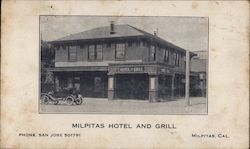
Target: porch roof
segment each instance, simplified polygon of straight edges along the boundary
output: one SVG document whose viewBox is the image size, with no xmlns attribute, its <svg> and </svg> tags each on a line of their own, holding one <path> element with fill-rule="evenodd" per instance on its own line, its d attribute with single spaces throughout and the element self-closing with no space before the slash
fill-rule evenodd
<svg viewBox="0 0 250 149">
<path fill-rule="evenodd" d="M 84 66 L 80 67 L 60 67 L 50 68 L 46 68 L 47 71 L 58 72 L 62 72 L 77 71 L 108 71 L 108 67 L 106 66 L 93 66 L 95 67 L 91 66 Z"/>
</svg>

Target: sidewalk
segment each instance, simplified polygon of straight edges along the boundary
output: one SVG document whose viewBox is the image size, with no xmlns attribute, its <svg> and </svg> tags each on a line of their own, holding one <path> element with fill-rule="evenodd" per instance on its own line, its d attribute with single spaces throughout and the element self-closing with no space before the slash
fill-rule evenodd
<svg viewBox="0 0 250 149">
<path fill-rule="evenodd" d="M 193 97 L 195 98 L 190 98 L 191 107 L 186 105 L 186 101 L 184 98 L 180 99 L 176 99 L 175 101 L 168 101 L 151 103 L 146 100 L 124 100 L 122 99 L 109 101 L 108 99 L 100 98 L 84 98 L 83 104 L 81 105 L 67 105 L 64 103 L 59 103 L 59 105 L 40 105 L 40 109 L 41 113 L 85 113 L 108 114 L 139 114 L 137 115 L 144 114 L 152 115 L 157 114 L 206 114 L 207 112 L 207 104 L 206 98 L 202 97 Z"/>
</svg>

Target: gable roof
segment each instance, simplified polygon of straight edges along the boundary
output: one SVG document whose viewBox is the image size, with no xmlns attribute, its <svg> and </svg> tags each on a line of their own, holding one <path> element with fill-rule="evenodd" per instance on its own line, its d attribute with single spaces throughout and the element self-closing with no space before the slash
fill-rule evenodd
<svg viewBox="0 0 250 149">
<path fill-rule="evenodd" d="M 69 35 L 58 39 L 53 41 L 52 42 L 52 43 L 68 41 L 82 40 L 95 39 L 102 39 L 107 38 L 105 39 L 111 38 L 128 37 L 139 36 L 143 36 L 153 40 L 157 42 L 162 44 L 167 45 L 180 51 L 185 52 L 185 49 L 182 48 L 178 46 L 159 37 L 137 28 L 127 24 L 124 24 L 120 25 L 115 25 L 115 32 L 114 34 L 110 34 L 110 26 L 105 26 L 92 29 L 78 33 Z M 191 55 L 195 55 L 192 51 L 191 54 Z"/>
<path fill-rule="evenodd" d="M 142 30 L 135 27 L 128 25 L 131 27 L 143 33 L 144 36 L 148 37 L 157 41 L 164 44 L 167 44 L 168 46 L 176 48 L 180 50 L 185 50 L 183 48 L 179 47 L 176 45 L 163 39 L 158 36 L 154 35 Z"/>
<path fill-rule="evenodd" d="M 108 26 L 100 27 L 89 30 L 82 32 L 74 34 L 61 38 L 60 38 L 54 41 L 62 41 L 79 40 L 90 39 L 107 38 L 123 37 L 132 36 L 143 36 L 143 33 L 128 25 L 115 25 L 115 34 L 110 34 L 110 27 Z"/>
</svg>

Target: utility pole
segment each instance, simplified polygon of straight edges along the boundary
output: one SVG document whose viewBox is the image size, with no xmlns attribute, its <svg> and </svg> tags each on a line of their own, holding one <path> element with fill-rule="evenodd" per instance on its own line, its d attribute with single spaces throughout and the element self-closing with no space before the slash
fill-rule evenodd
<svg viewBox="0 0 250 149">
<path fill-rule="evenodd" d="M 187 103 L 188 106 L 190 106 L 190 100 L 189 96 L 190 86 L 190 53 L 187 49 L 186 51 L 186 66 L 185 81 L 185 99 Z"/>
</svg>

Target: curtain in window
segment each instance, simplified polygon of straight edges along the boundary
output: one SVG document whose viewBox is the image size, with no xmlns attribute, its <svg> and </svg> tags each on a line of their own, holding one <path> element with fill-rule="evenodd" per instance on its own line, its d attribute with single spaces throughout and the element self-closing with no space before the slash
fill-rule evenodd
<svg viewBox="0 0 250 149">
<path fill-rule="evenodd" d="M 77 57 L 76 51 L 77 52 L 76 46 L 69 46 L 69 60 L 72 61 L 76 61 Z"/>
<path fill-rule="evenodd" d="M 169 51 L 167 49 L 163 49 L 163 53 L 164 59 L 165 62 L 169 62 Z"/>
<path fill-rule="evenodd" d="M 116 47 L 116 58 L 119 59 L 124 59 L 125 57 L 125 44 L 117 44 Z"/>
<path fill-rule="evenodd" d="M 103 49 L 102 45 L 97 45 L 96 48 L 96 58 L 97 60 L 101 60 L 103 56 Z"/>
</svg>

